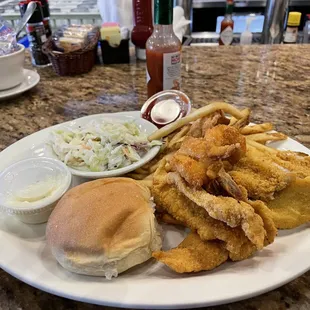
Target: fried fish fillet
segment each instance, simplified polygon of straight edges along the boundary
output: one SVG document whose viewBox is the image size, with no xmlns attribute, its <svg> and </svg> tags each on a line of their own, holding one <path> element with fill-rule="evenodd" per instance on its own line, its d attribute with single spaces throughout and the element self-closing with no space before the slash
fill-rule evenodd
<svg viewBox="0 0 310 310">
<path fill-rule="evenodd" d="M 271 157 L 274 161 L 274 162 L 291 172 L 295 173 L 298 177 L 303 178 L 310 176 L 310 156 L 299 155 L 298 153 L 290 151 L 280 151 L 278 152 Z"/>
<path fill-rule="evenodd" d="M 195 233 L 190 233 L 183 241 L 179 246 L 175 248 L 168 251 L 161 251 L 153 252 L 152 256 L 157 260 L 163 263 L 173 270 L 179 273 L 184 273 L 204 271 L 213 269 L 224 263 L 228 258 L 228 252 L 225 248 L 224 243 L 219 241 L 202 241 L 199 236 Z"/>
<path fill-rule="evenodd" d="M 252 147 L 248 147 L 246 154 L 238 163 L 234 165 L 233 170 L 229 172 L 235 182 L 239 185 L 245 187 L 250 198 L 259 200 L 268 201 L 274 199 L 274 193 L 283 189 L 289 185 L 293 177 L 292 173 L 284 169 L 273 161 L 271 154 L 267 154 Z"/>
<path fill-rule="evenodd" d="M 248 199 L 248 203 L 252 206 L 255 211 L 255 213 L 259 215 L 262 219 L 264 224 L 264 227 L 266 232 L 264 245 L 266 246 L 274 242 L 274 240 L 277 234 L 277 228 L 273 220 L 273 216 L 272 212 L 267 206 L 264 202 L 258 200 L 254 201 L 249 201 Z"/>
<path fill-rule="evenodd" d="M 282 229 L 290 229 L 295 228 L 301 225 L 310 221 L 310 177 L 303 179 L 297 178 L 287 187 L 283 190 L 275 194 L 275 199 L 267 203 L 267 206 L 271 209 L 272 218 L 277 228 Z"/>
<path fill-rule="evenodd" d="M 242 245 L 248 243 L 249 239 L 245 235 L 240 226 L 233 228 L 222 222 L 214 219 L 209 216 L 206 210 L 196 205 L 196 204 L 179 192 L 175 186 L 167 184 L 167 173 L 164 168 L 164 163 L 162 163 L 155 173 L 153 186 L 152 190 L 152 194 L 157 207 L 167 212 L 175 219 L 183 223 L 192 230 L 197 232 L 201 238 L 201 239 L 206 241 L 218 239 L 225 242 L 227 250 L 237 256 L 241 255 L 240 253 Z"/>
<path fill-rule="evenodd" d="M 260 216 L 255 213 L 253 208 L 248 204 L 244 202 L 236 200 L 230 197 L 214 196 L 201 189 L 190 188 L 178 173 L 169 173 L 167 177 L 167 182 L 176 186 L 179 191 L 199 206 L 205 209 L 210 216 L 225 223 L 231 227 L 236 227 L 241 226 L 241 227 L 250 241 L 256 245 L 257 249 L 262 249 L 264 245 L 265 233 L 263 222 Z"/>
<path fill-rule="evenodd" d="M 180 154 L 176 153 L 171 159 L 169 162 L 170 166 L 173 171 L 177 171 L 188 183 L 195 187 L 201 187 L 206 183 L 208 178 L 206 173 L 206 169 L 205 165 L 187 156 Z"/>
<path fill-rule="evenodd" d="M 170 214 L 166 213 L 165 212 L 161 213 L 156 212 L 156 218 L 158 222 L 161 222 L 166 224 L 182 226 L 186 226 L 185 224 L 177 220 L 172 216 Z"/>
</svg>

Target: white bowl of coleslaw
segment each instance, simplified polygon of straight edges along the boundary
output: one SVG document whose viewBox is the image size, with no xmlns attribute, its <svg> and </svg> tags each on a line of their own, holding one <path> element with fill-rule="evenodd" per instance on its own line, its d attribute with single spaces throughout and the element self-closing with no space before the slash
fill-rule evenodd
<svg viewBox="0 0 310 310">
<path fill-rule="evenodd" d="M 154 158 L 160 150 L 161 141 L 157 141 L 149 142 L 147 138 L 150 134 L 157 130 L 157 127 L 144 119 L 127 115 L 111 115 L 110 117 L 99 115 L 86 116 L 71 122 L 67 125 L 58 127 L 50 133 L 49 145 L 55 158 L 59 159 L 67 165 L 73 175 L 93 179 L 109 177 L 114 177 L 124 175 L 142 166 Z"/>
</svg>

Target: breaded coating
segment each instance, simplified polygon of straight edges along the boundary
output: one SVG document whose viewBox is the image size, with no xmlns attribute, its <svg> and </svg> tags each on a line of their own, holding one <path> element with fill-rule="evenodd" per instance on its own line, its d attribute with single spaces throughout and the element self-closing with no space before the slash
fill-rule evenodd
<svg viewBox="0 0 310 310">
<path fill-rule="evenodd" d="M 267 205 L 270 209 L 272 214 L 272 218 L 277 228 L 282 229 L 290 229 L 295 228 L 301 225 L 310 221 L 310 177 L 303 179 L 297 178 L 287 187 L 283 190 L 275 194 L 275 199 L 267 203 Z"/>
<path fill-rule="evenodd" d="M 249 146 L 246 155 L 238 163 L 234 165 L 233 170 L 229 172 L 229 173 L 237 184 L 245 187 L 248 192 L 249 197 L 252 199 L 256 199 L 266 201 L 272 200 L 274 197 L 274 193 L 283 189 L 289 185 L 293 178 L 292 174 L 273 162 L 271 154 L 267 154 Z"/>
<path fill-rule="evenodd" d="M 219 124 L 224 124 L 228 125 L 230 120 L 226 118 L 223 112 L 224 111 L 219 110 L 207 116 L 194 121 L 187 135 L 190 136 L 197 138 L 201 138 L 204 137 L 206 130 L 207 130 Z"/>
<path fill-rule="evenodd" d="M 231 152 L 229 156 L 223 158 L 227 158 L 231 163 L 235 163 L 239 161 L 241 157 L 245 156 L 246 150 L 246 140 L 244 136 L 240 134 L 239 130 L 235 127 L 223 125 L 218 125 L 206 131 L 205 136 L 205 140 L 209 148 L 208 153 L 209 151 L 209 157 L 214 157 L 211 155 L 218 155 L 220 151 L 218 150 L 223 150 L 224 148 L 230 146 L 230 147 L 235 146 L 234 150 L 229 152 Z"/>
<path fill-rule="evenodd" d="M 192 158 L 200 161 L 206 163 L 210 163 L 208 162 L 221 159 L 225 159 L 229 160 L 230 156 L 235 153 L 240 151 L 236 151 L 240 148 L 240 143 L 229 145 L 219 146 L 215 146 L 209 143 L 205 139 L 201 138 L 186 137 L 183 142 L 178 152 L 180 154 L 186 155 Z"/>
<path fill-rule="evenodd" d="M 287 151 L 283 151 L 281 152 L 276 153 L 278 154 L 272 156 L 274 162 L 291 172 L 295 173 L 298 177 L 303 178 L 310 176 L 310 156 L 307 156 L 299 154 L 295 152 Z"/>
<path fill-rule="evenodd" d="M 153 253 L 152 255 L 154 258 L 168 266 L 170 268 L 178 273 L 184 273 L 204 271 L 211 270 L 217 267 L 225 262 L 228 258 L 228 252 L 225 248 L 224 243 L 217 241 L 202 241 L 199 236 L 195 233 L 190 233 L 179 246 L 175 248 L 168 251 L 158 251 Z"/>
<path fill-rule="evenodd" d="M 170 165 L 172 170 L 178 172 L 191 186 L 196 187 L 202 187 L 204 183 L 206 183 L 208 178 L 206 174 L 206 169 L 205 165 L 187 156 L 180 154 L 176 153 L 171 159 L 169 162 Z"/>
<path fill-rule="evenodd" d="M 214 219 L 209 216 L 205 209 L 198 206 L 193 202 L 178 191 L 176 187 L 171 185 L 167 184 L 167 173 L 164 168 L 164 162 L 156 172 L 154 176 L 154 184 L 152 189 L 152 193 L 155 202 L 158 208 L 165 211 L 174 217 L 174 219 L 183 223 L 192 230 L 197 232 L 202 239 L 206 241 L 218 239 L 222 241 L 225 241 L 227 250 L 236 254 L 239 255 L 241 246 L 245 243 L 249 241 L 240 226 L 235 228 L 230 227 L 223 222 Z"/>
<path fill-rule="evenodd" d="M 167 183 L 176 185 L 178 190 L 188 198 L 194 202 L 199 206 L 205 209 L 210 216 L 227 224 L 228 226 L 233 227 L 241 226 L 241 227 L 250 241 L 256 245 L 257 249 L 262 249 L 264 245 L 265 231 L 261 217 L 255 213 L 253 208 L 248 204 L 244 202 L 236 200 L 230 197 L 214 196 L 201 189 L 192 189 L 186 184 L 179 174 L 175 173 L 169 173 L 167 177 Z"/>
</svg>

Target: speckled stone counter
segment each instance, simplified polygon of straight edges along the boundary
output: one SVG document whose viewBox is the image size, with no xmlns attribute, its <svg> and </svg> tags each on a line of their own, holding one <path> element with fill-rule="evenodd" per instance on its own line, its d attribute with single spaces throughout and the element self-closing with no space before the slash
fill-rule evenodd
<svg viewBox="0 0 310 310">
<path fill-rule="evenodd" d="M 200 107 L 211 101 L 222 100 L 232 103 L 241 108 L 250 107 L 252 111 L 252 121 L 257 122 L 267 121 L 275 124 L 277 130 L 289 135 L 310 147 L 310 45 L 298 46 L 285 45 L 281 46 L 226 47 L 213 48 L 197 47 L 184 48 L 183 56 L 183 83 L 182 88 L 192 100 L 194 107 Z M 68 120 L 91 114 L 131 110 L 139 110 L 146 98 L 145 63 L 138 63 L 134 61 L 129 65 L 96 66 L 88 75 L 76 77 L 57 77 L 50 68 L 38 70 L 41 76 L 41 81 L 37 87 L 21 96 L 8 100 L 0 101 L 0 151 L 25 136 L 46 127 Z M 17 280 L 0 269 L 0 309 L 45 309 L 80 309 L 99 309 L 100 307 L 76 302 L 54 296 L 33 288 Z M 289 308 L 299 310 L 310 309 L 310 271 L 292 282 L 272 292 L 242 302 L 211 308 L 218 310 L 264 309 L 269 310 Z"/>
</svg>

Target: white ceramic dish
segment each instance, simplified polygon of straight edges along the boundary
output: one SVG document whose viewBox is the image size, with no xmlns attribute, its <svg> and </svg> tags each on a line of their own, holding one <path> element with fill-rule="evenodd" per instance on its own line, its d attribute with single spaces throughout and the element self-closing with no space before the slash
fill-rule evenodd
<svg viewBox="0 0 310 310">
<path fill-rule="evenodd" d="M 40 75 L 36 72 L 31 70 L 25 69 L 24 68 L 22 72 L 23 74 L 23 79 L 20 84 L 13 88 L 8 89 L 0 91 L 0 100 L 2 100 L 10 98 L 18 95 L 29 90 L 34 87 L 39 83 L 40 79 Z"/>
<path fill-rule="evenodd" d="M 0 56 L 0 91 L 15 87 L 23 82 L 24 77 L 23 73 L 23 69 L 25 53 L 25 49 L 23 45 L 18 44 L 19 48 L 16 52 L 6 55 Z"/>
<path fill-rule="evenodd" d="M 33 137 L 33 142 L 30 146 L 30 151 L 22 158 L 37 156 L 41 156 L 58 159 L 56 155 L 48 144 L 50 133 L 55 130 L 62 128 L 75 128 L 89 123 L 90 121 L 95 120 L 99 121 L 103 119 L 119 121 L 123 122 L 128 121 L 135 121 L 141 131 L 148 135 L 157 130 L 157 127 L 151 123 L 141 118 L 139 114 L 130 112 L 129 113 L 100 114 L 87 116 L 71 121 L 60 124 L 40 131 L 30 136 Z M 126 167 L 114 170 L 100 172 L 82 171 L 68 167 L 72 174 L 80 177 L 94 179 L 106 177 L 113 177 L 123 175 L 140 167 L 155 157 L 160 150 L 160 146 L 155 146 L 144 155 L 142 159 Z M 17 155 L 17 160 L 21 159 Z M 29 137 L 24 138 L 29 140 Z M 29 144 L 27 149 L 29 150 Z M 20 142 L 24 140 L 23 138 Z"/>
<path fill-rule="evenodd" d="M 45 224 L 32 226 L 21 223 L 2 213 L 0 217 L 0 246 L 5 249 L 0 256 L 0 267 L 21 280 L 44 291 L 57 295 L 80 301 L 103 305 L 132 308 L 175 309 L 208 306 L 222 304 L 252 297 L 274 289 L 294 279 L 310 269 L 310 244 L 309 231 L 310 225 L 305 225 L 295 230 L 281 231 L 273 244 L 265 248 L 253 257 L 244 261 L 233 263 L 226 263 L 213 271 L 189 275 L 182 275 L 174 273 L 164 266 L 151 260 L 130 270 L 111 281 L 100 278 L 77 275 L 66 271 L 56 262 L 45 243 Z M 41 153 L 40 146 L 48 133 L 48 129 L 32 135 L 14 144 L 0 153 L 0 171 L 19 158 Z M 166 225 L 164 229 L 165 234 L 164 249 L 177 245 L 183 238 L 186 232 Z M 293 140 L 289 138 L 287 141 L 274 143 L 273 146 L 283 150 L 294 150 L 310 154 L 310 150 Z M 82 180 L 77 177 L 73 177 L 73 184 L 79 184 Z M 139 112 L 131 112 L 126 114 L 138 117 Z"/>
<path fill-rule="evenodd" d="M 48 218 L 59 200 L 69 188 L 71 184 L 71 173 L 65 164 L 58 160 L 47 158 L 37 157 L 20 161 L 6 168 L 0 175 L 0 207 L 7 213 L 13 215 L 23 222 L 31 224 L 35 224 L 47 222 Z"/>
</svg>

